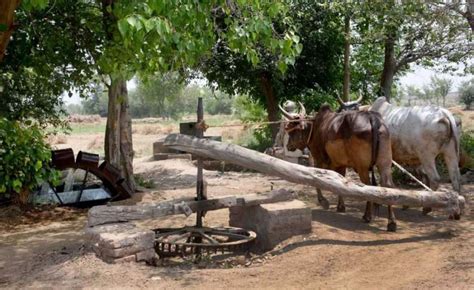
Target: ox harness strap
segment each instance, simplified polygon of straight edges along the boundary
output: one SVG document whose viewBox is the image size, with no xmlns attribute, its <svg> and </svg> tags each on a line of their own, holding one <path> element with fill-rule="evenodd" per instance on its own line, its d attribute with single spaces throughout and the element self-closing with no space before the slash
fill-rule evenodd
<svg viewBox="0 0 474 290">
<path fill-rule="evenodd" d="M 381 124 L 379 120 L 371 114 L 370 113 L 369 118 L 372 129 L 372 157 L 370 169 L 372 172 L 372 185 L 376 186 L 377 185 L 376 181 L 374 168 L 378 155 L 380 139 L 379 136 L 379 130 L 381 126 Z"/>
</svg>

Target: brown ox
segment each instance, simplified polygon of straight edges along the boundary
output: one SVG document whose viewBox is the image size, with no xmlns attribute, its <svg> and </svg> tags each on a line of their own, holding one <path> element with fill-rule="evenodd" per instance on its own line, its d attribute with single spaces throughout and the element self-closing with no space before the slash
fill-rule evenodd
<svg viewBox="0 0 474 290">
<path fill-rule="evenodd" d="M 328 105 L 324 105 L 314 117 L 306 121 L 304 106 L 300 104 L 302 113 L 298 116 L 290 115 L 280 107 L 285 117 L 294 122 L 289 122 L 285 128 L 290 137 L 286 148 L 291 151 L 308 147 L 313 158 L 316 167 L 333 170 L 344 176 L 347 167 L 353 168 L 358 174 L 363 183 L 370 184 L 369 170 L 375 165 L 380 173 L 381 185 L 387 187 L 394 187 L 391 175 L 392 154 L 388 129 L 384 124 L 380 114 L 375 112 L 365 112 L 351 111 L 340 113 L 333 112 Z M 396 231 L 396 221 L 392 207 L 388 205 L 388 231 Z M 363 217 L 364 221 L 370 222 L 372 218 L 372 202 L 367 202 L 365 213 Z M 337 210 L 345 211 L 343 198 L 339 195 Z M 323 198 L 318 189 L 318 199 Z"/>
</svg>

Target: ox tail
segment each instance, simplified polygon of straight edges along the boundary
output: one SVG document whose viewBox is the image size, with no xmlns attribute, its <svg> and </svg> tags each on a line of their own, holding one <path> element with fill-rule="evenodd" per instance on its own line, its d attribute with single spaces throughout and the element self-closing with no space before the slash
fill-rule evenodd
<svg viewBox="0 0 474 290">
<path fill-rule="evenodd" d="M 370 166 L 372 174 L 372 185 L 377 185 L 375 177 L 375 173 L 374 166 L 376 162 L 378 157 L 379 145 L 380 144 L 379 131 L 381 124 L 380 119 L 376 117 L 374 113 L 369 113 L 369 118 L 371 126 L 372 144 L 372 148 L 371 153 L 372 151 L 371 162 L 371 166 Z"/>
<path fill-rule="evenodd" d="M 448 119 L 449 123 L 450 131 L 450 136 L 449 140 L 453 140 L 455 145 L 456 153 L 459 162 L 460 154 L 460 133 L 457 127 L 456 121 L 454 117 L 450 112 L 445 109 L 442 110 L 444 116 Z"/>
</svg>

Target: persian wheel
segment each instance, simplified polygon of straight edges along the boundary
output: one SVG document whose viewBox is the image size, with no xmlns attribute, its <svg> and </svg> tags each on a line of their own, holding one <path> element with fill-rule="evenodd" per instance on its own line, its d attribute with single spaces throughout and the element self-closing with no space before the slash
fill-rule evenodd
<svg viewBox="0 0 474 290">
<path fill-rule="evenodd" d="M 247 250 L 256 237 L 255 232 L 233 227 L 212 228 L 206 227 L 185 227 L 181 228 L 155 229 L 155 251 L 161 258 L 165 257 L 182 256 L 205 253 L 209 254 L 216 253 L 243 251 Z"/>
<path fill-rule="evenodd" d="M 52 166 L 61 171 L 63 176 L 61 184 L 57 186 L 53 186 L 48 184 L 47 188 L 43 187 L 38 196 L 39 201 L 49 198 L 54 202 L 64 205 L 80 207 L 88 207 L 93 205 L 102 204 L 114 200 L 121 200 L 131 197 L 132 192 L 117 168 L 105 161 L 99 165 L 99 155 L 97 154 L 80 151 L 75 159 L 73 149 L 67 148 L 68 149 L 52 150 Z"/>
</svg>

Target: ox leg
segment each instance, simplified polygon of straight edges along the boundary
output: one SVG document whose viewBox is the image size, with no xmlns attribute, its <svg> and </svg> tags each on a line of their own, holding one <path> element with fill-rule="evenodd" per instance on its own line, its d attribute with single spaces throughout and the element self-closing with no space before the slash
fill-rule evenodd
<svg viewBox="0 0 474 290">
<path fill-rule="evenodd" d="M 338 196 L 337 212 L 345 212 L 345 205 L 344 200 L 342 196 Z M 339 167 L 338 169 L 337 167 L 335 171 L 344 176 L 345 176 L 346 170 L 346 168 L 344 167 Z"/>
<path fill-rule="evenodd" d="M 388 211 L 388 218 L 387 231 L 392 232 L 396 232 L 397 228 L 397 225 L 395 216 L 393 208 L 391 205 L 388 205 L 387 209 Z"/>
<path fill-rule="evenodd" d="M 319 205 L 320 205 L 326 210 L 330 209 L 329 208 L 329 203 L 327 199 L 323 196 L 322 192 L 318 187 L 317 190 L 317 198 Z"/>
<path fill-rule="evenodd" d="M 366 206 L 364 214 L 362 218 L 364 222 L 369 223 L 372 221 L 373 215 L 373 202 L 367 201 Z M 368 168 L 366 169 L 358 169 L 356 170 L 358 173 L 361 181 L 365 184 L 370 185 L 370 179 L 369 172 Z"/>
<path fill-rule="evenodd" d="M 372 221 L 373 214 L 372 213 L 372 207 L 373 203 L 369 201 L 367 201 L 365 210 L 364 214 L 362 218 L 364 222 L 369 223 Z"/>
<path fill-rule="evenodd" d="M 443 156 L 446 166 L 448 170 L 453 189 L 459 193 L 461 193 L 461 179 L 459 167 L 459 162 L 458 157 L 456 153 L 456 149 L 455 145 L 453 141 L 451 141 L 447 147 L 443 150 Z"/>
<path fill-rule="evenodd" d="M 395 186 L 394 185 L 391 173 L 391 161 L 386 161 L 388 162 L 381 162 L 377 167 L 379 171 L 381 179 L 381 186 L 385 187 L 389 187 L 393 188 Z M 387 207 L 388 214 L 388 218 L 387 231 L 394 232 L 396 231 L 397 227 L 396 219 L 395 216 L 393 208 L 390 204 Z"/>
<path fill-rule="evenodd" d="M 439 186 L 439 183 L 440 177 L 437 171 L 436 167 L 435 158 L 437 156 L 431 156 L 422 160 L 422 165 L 424 173 L 427 175 L 429 182 L 429 187 L 433 190 L 437 190 Z M 422 214 L 426 215 L 433 210 L 432 209 L 428 207 L 423 207 Z"/>
</svg>

